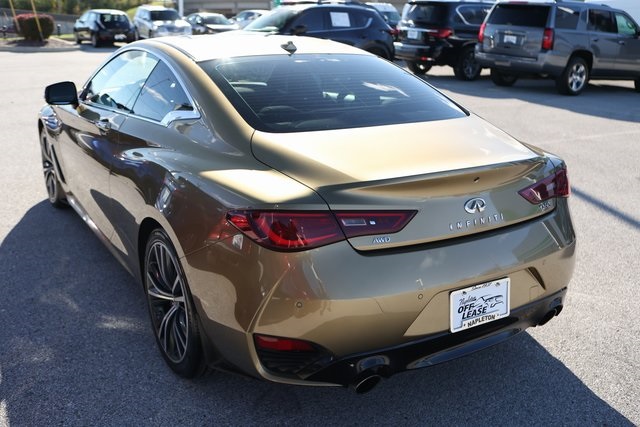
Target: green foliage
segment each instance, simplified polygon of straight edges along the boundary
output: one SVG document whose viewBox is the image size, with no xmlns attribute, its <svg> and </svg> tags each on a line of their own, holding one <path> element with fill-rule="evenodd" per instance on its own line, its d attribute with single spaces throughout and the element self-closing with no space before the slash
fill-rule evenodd
<svg viewBox="0 0 640 427">
<path fill-rule="evenodd" d="M 31 14 L 20 14 L 22 15 L 17 15 L 14 24 L 15 28 L 20 30 L 18 34 L 28 40 L 32 40 L 41 41 L 49 38 L 49 36 L 53 33 L 54 25 L 54 21 L 51 16 L 42 14 L 37 15 Z M 40 25 L 40 29 L 38 26 L 38 20 Z M 41 28 L 42 33 L 39 33 Z"/>
<path fill-rule="evenodd" d="M 66 14 L 79 15 L 88 9 L 106 8 L 111 9 L 116 9 L 125 11 L 148 2 L 144 0 L 34 0 L 35 5 L 38 13 L 61 13 Z M 13 0 L 14 9 L 25 10 L 32 10 L 31 0 Z M 10 8 L 9 0 L 0 0 L 0 8 Z"/>
</svg>

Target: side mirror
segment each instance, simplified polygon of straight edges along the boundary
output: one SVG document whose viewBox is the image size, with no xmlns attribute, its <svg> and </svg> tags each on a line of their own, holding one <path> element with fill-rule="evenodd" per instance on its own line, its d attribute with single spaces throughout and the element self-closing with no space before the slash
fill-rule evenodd
<svg viewBox="0 0 640 427">
<path fill-rule="evenodd" d="M 304 35 L 307 31 L 307 27 L 304 25 L 298 25 L 294 27 L 291 32 L 292 35 Z"/>
<path fill-rule="evenodd" d="M 50 85 L 45 88 L 45 99 L 48 104 L 55 105 L 78 105 L 78 99 L 76 85 L 72 82 L 67 81 L 65 82 L 61 82 Z"/>
</svg>

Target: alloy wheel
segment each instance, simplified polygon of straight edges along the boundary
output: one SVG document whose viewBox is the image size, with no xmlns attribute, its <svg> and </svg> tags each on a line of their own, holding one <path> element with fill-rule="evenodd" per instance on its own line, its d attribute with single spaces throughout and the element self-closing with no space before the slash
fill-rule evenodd
<svg viewBox="0 0 640 427">
<path fill-rule="evenodd" d="M 586 82 L 587 76 L 587 72 L 586 67 L 582 62 L 577 62 L 572 66 L 568 75 L 568 86 L 572 92 L 579 92 L 584 86 Z"/>
<path fill-rule="evenodd" d="M 44 177 L 48 200 L 55 207 L 61 207 L 65 205 L 65 199 L 54 165 L 53 151 L 49 143 L 46 132 L 43 129 L 40 136 L 41 152 L 43 173 Z"/>
<path fill-rule="evenodd" d="M 160 239 L 153 241 L 147 252 L 146 261 L 146 289 L 154 330 L 163 352 L 170 361 L 177 364 L 182 362 L 187 352 L 190 338 L 189 329 L 189 307 L 186 300 L 185 282 L 176 258 L 172 250 Z"/>
</svg>

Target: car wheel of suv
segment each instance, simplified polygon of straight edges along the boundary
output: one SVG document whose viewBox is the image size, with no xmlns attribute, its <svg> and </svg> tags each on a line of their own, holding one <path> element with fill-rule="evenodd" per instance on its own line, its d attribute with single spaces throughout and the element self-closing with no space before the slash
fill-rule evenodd
<svg viewBox="0 0 640 427">
<path fill-rule="evenodd" d="M 91 36 L 91 43 L 93 47 L 98 47 L 100 44 L 98 40 L 97 34 L 93 33 Z"/>
<path fill-rule="evenodd" d="M 197 317 L 188 287 L 187 281 L 174 248 L 167 234 L 161 229 L 156 229 L 151 234 L 146 245 L 144 264 L 144 286 L 147 297 L 152 323 L 158 345 L 165 360 L 172 370 L 182 377 L 191 378 L 200 375 L 204 372 L 204 360 Z"/>
<path fill-rule="evenodd" d="M 432 66 L 429 64 L 423 62 L 405 61 L 408 69 L 413 73 L 417 75 L 424 75 L 430 70 Z"/>
<path fill-rule="evenodd" d="M 577 56 L 570 59 L 563 73 L 557 78 L 556 83 L 557 90 L 562 94 L 575 96 L 582 92 L 582 91 L 587 85 L 589 78 L 589 71 L 587 63 L 583 58 Z"/>
<path fill-rule="evenodd" d="M 475 46 L 469 46 L 463 49 L 458 59 L 457 63 L 453 68 L 454 74 L 457 79 L 467 81 L 471 81 L 477 79 L 481 71 L 481 67 L 475 59 Z"/>
<path fill-rule="evenodd" d="M 83 42 L 82 41 L 79 36 L 77 32 L 75 34 L 74 32 L 75 43 L 79 45 Z"/>
<path fill-rule="evenodd" d="M 500 86 L 508 87 L 509 86 L 513 86 L 517 80 L 517 77 L 513 75 L 504 73 L 494 68 L 492 68 L 490 73 L 491 79 L 495 85 Z"/>
</svg>

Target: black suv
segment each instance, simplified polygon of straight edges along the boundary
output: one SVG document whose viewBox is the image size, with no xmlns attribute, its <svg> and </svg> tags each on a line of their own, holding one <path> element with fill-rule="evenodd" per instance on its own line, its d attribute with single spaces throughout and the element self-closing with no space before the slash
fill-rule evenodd
<svg viewBox="0 0 640 427">
<path fill-rule="evenodd" d="M 281 34 L 303 35 L 333 40 L 354 46 L 375 54 L 383 58 L 392 60 L 394 56 L 393 36 L 394 32 L 377 10 L 369 6 L 356 4 L 302 4 L 294 6 L 281 6 L 258 18 L 245 27 L 245 31 L 263 31 Z"/>
<path fill-rule="evenodd" d="M 135 31 L 126 13 L 118 10 L 106 9 L 92 9 L 85 12 L 75 23 L 73 29 L 74 37 L 77 44 L 80 44 L 86 40 L 90 41 L 95 48 L 104 43 L 111 44 L 115 41 L 132 42 L 135 38 Z"/>
<path fill-rule="evenodd" d="M 404 60 L 410 70 L 416 74 L 424 74 L 434 65 L 447 65 L 453 67 L 454 73 L 457 78 L 463 80 L 475 80 L 482 70 L 475 60 L 474 52 L 480 27 L 493 2 L 471 1 L 441 1 L 417 0 L 406 3 L 403 8 L 402 19 L 398 25 L 398 39 L 395 44 L 396 59 Z"/>
<path fill-rule="evenodd" d="M 532 75 L 547 77 L 555 80 L 557 89 L 561 94 L 577 95 L 585 88 L 590 79 L 605 79 L 634 80 L 636 90 L 640 92 L 640 27 L 626 12 L 598 4 L 565 1 L 559 2 L 534 2 L 515 1 L 497 3 L 487 17 L 479 34 L 480 42 L 477 46 L 476 60 L 486 67 L 490 67 L 492 80 L 498 86 L 512 86 L 518 77 Z"/>
</svg>

